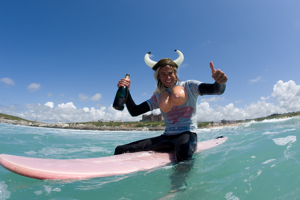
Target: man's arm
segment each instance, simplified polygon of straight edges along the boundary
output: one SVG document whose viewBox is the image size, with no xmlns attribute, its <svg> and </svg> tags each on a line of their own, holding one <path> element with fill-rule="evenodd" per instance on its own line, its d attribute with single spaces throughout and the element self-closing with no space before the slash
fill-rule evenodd
<svg viewBox="0 0 300 200">
<path fill-rule="evenodd" d="M 137 116 L 139 115 L 147 112 L 150 111 L 150 108 L 147 102 L 146 101 L 139 105 L 136 105 L 131 96 L 130 92 L 128 90 L 128 96 L 126 102 L 126 106 L 128 110 L 132 117 L 133 116 Z"/>
<path fill-rule="evenodd" d="M 221 84 L 216 82 L 213 84 L 201 83 L 199 86 L 199 91 L 201 95 L 220 95 L 224 93 L 226 86 L 226 84 Z"/>
</svg>

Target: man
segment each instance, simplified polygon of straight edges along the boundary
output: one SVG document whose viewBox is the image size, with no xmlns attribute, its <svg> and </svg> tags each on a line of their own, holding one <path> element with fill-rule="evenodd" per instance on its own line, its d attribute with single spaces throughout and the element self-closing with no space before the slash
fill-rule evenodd
<svg viewBox="0 0 300 200">
<path fill-rule="evenodd" d="M 212 77 L 216 82 L 213 84 L 207 84 L 192 80 L 181 82 L 177 76 L 177 70 L 184 58 L 183 54 L 179 50 L 175 50 L 180 56 L 174 61 L 167 58 L 162 59 L 156 63 L 149 58 L 150 52 L 145 55 L 145 63 L 154 70 L 154 77 L 157 82 L 157 87 L 152 97 L 148 100 L 138 105 L 135 104 L 129 92 L 126 102 L 127 109 L 132 116 L 137 116 L 152 110 L 160 108 L 165 121 L 166 129 L 162 135 L 152 138 L 145 139 L 119 146 L 115 150 L 115 155 L 128 152 L 149 151 L 174 151 L 176 161 L 182 161 L 191 158 L 197 147 L 197 136 L 196 132 L 197 128 L 197 99 L 199 95 L 211 95 L 215 94 L 220 95 L 225 91 L 226 83 L 228 79 L 226 75 L 220 70 L 215 70 L 212 62 L 210 62 L 210 66 L 212 73 Z M 118 87 L 125 86 L 130 87 L 131 80 L 121 79 L 118 83 Z"/>
</svg>

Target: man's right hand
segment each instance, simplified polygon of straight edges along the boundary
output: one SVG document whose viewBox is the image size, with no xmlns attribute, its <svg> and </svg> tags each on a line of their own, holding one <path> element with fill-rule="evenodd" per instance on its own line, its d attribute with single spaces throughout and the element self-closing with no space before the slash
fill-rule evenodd
<svg viewBox="0 0 300 200">
<path fill-rule="evenodd" d="M 129 90 L 129 88 L 131 83 L 131 80 L 129 78 L 127 79 L 124 78 L 119 81 L 117 86 L 118 88 L 123 86 L 127 86 Z"/>
</svg>

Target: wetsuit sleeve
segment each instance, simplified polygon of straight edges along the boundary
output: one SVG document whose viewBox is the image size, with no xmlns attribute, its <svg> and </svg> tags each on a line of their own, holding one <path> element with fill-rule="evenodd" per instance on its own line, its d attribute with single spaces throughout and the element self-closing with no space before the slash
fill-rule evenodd
<svg viewBox="0 0 300 200">
<path fill-rule="evenodd" d="M 226 86 L 226 84 L 222 84 L 215 82 L 214 84 L 210 84 L 202 83 L 199 85 L 199 89 L 200 95 L 220 95 L 224 93 Z"/>
<path fill-rule="evenodd" d="M 133 116 L 137 116 L 139 115 L 147 112 L 150 111 L 150 108 L 147 102 L 146 101 L 140 104 L 141 105 L 136 105 L 131 96 L 130 92 L 128 90 L 128 96 L 126 102 L 126 106 L 128 110 L 132 117 Z"/>
</svg>

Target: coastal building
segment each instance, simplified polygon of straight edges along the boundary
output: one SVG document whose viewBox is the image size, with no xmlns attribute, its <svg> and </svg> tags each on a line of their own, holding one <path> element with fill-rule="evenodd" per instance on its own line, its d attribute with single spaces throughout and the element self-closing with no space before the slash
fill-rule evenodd
<svg viewBox="0 0 300 200">
<path fill-rule="evenodd" d="M 236 120 L 226 120 L 225 119 L 221 120 L 221 123 L 224 124 L 235 124 L 236 122 Z"/>
<path fill-rule="evenodd" d="M 140 121 L 163 121 L 163 116 L 160 114 L 156 115 L 152 113 L 153 114 L 147 115 L 142 115 L 142 120 Z"/>
<path fill-rule="evenodd" d="M 222 125 L 221 121 L 212 121 L 210 124 L 213 126 L 215 126 Z"/>
</svg>

